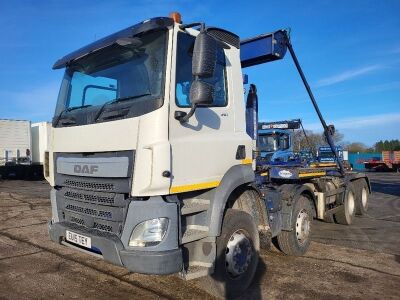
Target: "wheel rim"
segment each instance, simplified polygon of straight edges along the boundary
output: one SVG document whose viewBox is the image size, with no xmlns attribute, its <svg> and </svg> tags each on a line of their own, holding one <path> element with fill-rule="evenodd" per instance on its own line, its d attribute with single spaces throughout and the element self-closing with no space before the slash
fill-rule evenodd
<svg viewBox="0 0 400 300">
<path fill-rule="evenodd" d="M 348 211 L 350 215 L 353 215 L 355 206 L 354 195 L 352 192 L 349 192 L 348 195 L 347 203 Z"/>
<path fill-rule="evenodd" d="M 253 251 L 250 239 L 245 235 L 243 231 L 240 230 L 233 233 L 229 239 L 226 247 L 226 251 L 225 260 L 226 270 L 230 275 L 232 277 L 237 277 L 246 272 L 252 260 L 253 255 Z"/>
<path fill-rule="evenodd" d="M 297 217 L 296 224 L 296 236 L 299 243 L 300 244 L 304 244 L 308 238 L 310 233 L 310 220 L 309 215 L 305 209 L 304 209 L 299 212 L 299 213 Z"/>
<path fill-rule="evenodd" d="M 362 205 L 365 209 L 367 206 L 367 191 L 365 187 L 362 190 L 361 201 L 362 199 Z"/>
</svg>

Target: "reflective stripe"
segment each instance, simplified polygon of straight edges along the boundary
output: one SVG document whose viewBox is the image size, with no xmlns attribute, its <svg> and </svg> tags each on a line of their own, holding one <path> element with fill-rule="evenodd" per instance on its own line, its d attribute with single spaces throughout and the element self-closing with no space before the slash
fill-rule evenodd
<svg viewBox="0 0 400 300">
<path fill-rule="evenodd" d="M 299 173 L 298 177 L 300 178 L 307 177 L 319 176 L 323 176 L 326 175 L 326 172 L 312 172 L 310 173 Z"/>
<path fill-rule="evenodd" d="M 334 167 L 338 165 L 335 163 L 314 163 L 309 165 L 311 166 L 310 167 Z"/>
<path fill-rule="evenodd" d="M 243 159 L 242 161 L 241 159 L 241 164 L 252 164 L 253 160 L 251 159 Z"/>
<path fill-rule="evenodd" d="M 219 186 L 220 182 L 221 181 L 211 181 L 213 182 L 209 182 L 194 184 L 178 186 L 174 186 L 170 188 L 170 192 L 171 194 L 175 193 L 179 193 L 191 191 L 200 190 L 204 189 L 213 188 Z"/>
</svg>

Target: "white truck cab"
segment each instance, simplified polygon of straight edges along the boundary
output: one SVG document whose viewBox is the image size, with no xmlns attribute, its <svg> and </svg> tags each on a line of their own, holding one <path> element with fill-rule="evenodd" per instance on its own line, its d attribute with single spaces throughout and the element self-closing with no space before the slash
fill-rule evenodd
<svg viewBox="0 0 400 300">
<path fill-rule="evenodd" d="M 190 28 L 183 28 L 171 18 L 154 18 L 135 25 L 71 53 L 55 63 L 54 68 L 66 68 L 62 82 L 53 121 L 52 140 L 45 172 L 46 178 L 54 188 L 51 195 L 53 214 L 49 229 L 52 240 L 98 255 L 116 264 L 122 265 L 135 272 L 163 274 L 184 271 L 184 261 L 181 245 L 211 237 L 209 258 L 197 265 L 208 270 L 213 264 L 211 257 L 215 259 L 215 239 L 220 233 L 224 208 L 232 191 L 254 180 L 252 152 L 253 141 L 246 131 L 245 112 L 238 36 L 214 27 L 208 34 L 221 37 L 215 51 L 216 55 L 213 75 L 204 77 L 204 82 L 213 89 L 208 105 L 199 105 L 191 118 L 182 123 L 176 114 L 187 115 L 193 106 L 190 101 L 190 87 L 193 81 L 192 63 L 196 37 L 200 31 Z M 219 208 L 211 210 L 212 205 Z"/>
</svg>

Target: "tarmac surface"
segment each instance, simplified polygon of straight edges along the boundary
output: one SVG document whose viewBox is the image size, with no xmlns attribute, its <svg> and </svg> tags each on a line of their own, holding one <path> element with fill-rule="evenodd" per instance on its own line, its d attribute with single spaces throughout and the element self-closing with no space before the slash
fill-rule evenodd
<svg viewBox="0 0 400 300">
<path fill-rule="evenodd" d="M 80 299 L 212 299 L 214 298 L 199 288 L 197 281 L 184 282 L 177 275 L 165 276 L 155 276 L 132 274 L 123 268 L 114 266 L 99 259 L 51 242 L 47 234 L 47 222 L 50 218 L 49 185 L 44 181 L 29 181 L 9 180 L 0 182 L 0 299 Z M 302 257 L 288 257 L 275 250 L 262 252 L 256 280 L 243 299 L 307 299 L 311 298 L 338 299 L 400 299 L 400 173 L 368 173 L 372 182 L 373 193 L 370 198 L 368 215 L 356 218 L 354 224 L 350 226 L 315 221 L 313 228 L 313 241 L 307 254 Z"/>
</svg>

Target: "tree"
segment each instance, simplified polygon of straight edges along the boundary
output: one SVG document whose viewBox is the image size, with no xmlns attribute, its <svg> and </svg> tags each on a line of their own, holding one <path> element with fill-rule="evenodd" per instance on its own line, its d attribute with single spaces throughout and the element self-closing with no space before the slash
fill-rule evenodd
<svg viewBox="0 0 400 300">
<path fill-rule="evenodd" d="M 299 151 L 304 149 L 308 149 L 312 151 L 313 153 L 317 153 L 318 147 L 325 144 L 325 142 L 323 138 L 322 138 L 321 134 L 315 133 L 310 130 L 305 130 L 308 140 L 304 135 L 304 133 L 300 130 L 298 130 L 294 132 L 293 137 L 292 144 L 293 142 L 293 148 L 295 151 Z"/>
<path fill-rule="evenodd" d="M 387 151 L 399 151 L 400 149 L 400 140 L 396 139 L 397 140 L 389 140 L 391 141 L 385 140 L 386 141 L 381 140 L 376 143 L 375 144 L 374 148 L 376 152 Z"/>
<path fill-rule="evenodd" d="M 379 152 L 383 151 L 383 142 L 381 139 L 380 141 L 376 143 L 374 149 L 375 147 L 375 151 Z"/>
<path fill-rule="evenodd" d="M 385 140 L 383 143 L 383 147 L 384 149 L 382 150 L 392 150 L 390 148 L 390 144 L 388 140 Z"/>
<path fill-rule="evenodd" d="M 332 137 L 335 144 L 339 144 L 343 141 L 344 135 L 345 134 L 343 134 L 336 129 L 334 134 L 333 137 Z M 327 145 L 327 141 L 324 134 L 323 133 L 321 134 L 323 139 L 326 143 Z"/>
<path fill-rule="evenodd" d="M 350 143 L 345 149 L 349 151 L 350 152 L 367 152 L 368 148 L 366 145 L 360 142 L 352 142 L 354 143 Z"/>
<path fill-rule="evenodd" d="M 319 147 L 322 146 L 327 145 L 328 143 L 323 133 L 315 133 L 310 130 L 305 130 L 308 140 L 306 138 L 301 130 L 298 130 L 294 132 L 292 143 L 293 143 L 293 148 L 295 151 L 299 151 L 303 149 L 310 149 L 313 153 L 317 153 Z M 333 140 L 335 144 L 343 146 L 346 142 L 342 142 L 344 135 L 336 130 L 334 135 Z"/>
</svg>

